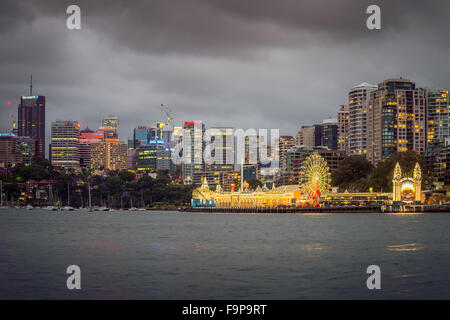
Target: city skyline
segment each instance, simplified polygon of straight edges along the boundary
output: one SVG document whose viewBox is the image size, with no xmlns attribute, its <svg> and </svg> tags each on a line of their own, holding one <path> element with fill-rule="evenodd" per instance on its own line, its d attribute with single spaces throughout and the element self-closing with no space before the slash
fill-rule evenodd
<svg viewBox="0 0 450 320">
<path fill-rule="evenodd" d="M 383 80 L 379 80 L 376 85 L 374 85 L 364 82 L 347 89 L 348 100 L 336 106 L 334 113 L 330 114 L 322 119 L 316 119 L 304 124 L 300 126 L 292 132 L 288 132 L 282 128 L 273 128 L 285 133 L 279 136 L 290 136 L 299 138 L 299 134 L 303 128 L 317 126 L 321 126 L 330 121 L 338 125 L 339 114 L 342 112 L 342 107 L 353 103 L 353 93 L 360 88 L 366 89 L 366 85 L 374 88 L 366 92 L 368 98 L 371 92 L 377 90 L 379 84 L 390 80 L 411 81 L 416 84 L 416 89 L 431 93 L 430 99 L 434 97 L 434 99 L 441 97 L 442 92 L 446 93 L 449 90 L 441 86 L 437 86 L 432 88 L 420 86 L 414 80 L 401 77 L 399 78 L 387 78 Z M 83 123 L 77 119 L 81 117 L 68 114 L 62 118 L 55 118 L 45 119 L 46 141 L 46 147 L 49 146 L 51 133 L 51 123 L 59 121 L 75 121 L 80 123 L 80 130 L 90 130 L 104 127 L 107 120 L 111 117 L 115 118 L 114 122 L 122 119 L 111 113 L 106 113 L 101 115 L 99 120 L 91 123 Z M 164 110 L 160 109 L 162 116 L 149 119 L 146 123 L 141 120 L 136 120 L 130 131 L 125 133 L 123 129 L 119 131 L 119 121 L 114 128 L 114 137 L 122 141 L 128 141 L 133 139 L 133 131 L 140 127 L 144 128 L 157 128 L 159 124 L 164 123 L 168 119 L 165 119 Z M 6 127 L 1 130 L 2 133 L 14 133 L 15 127 L 19 124 L 17 108 L 20 110 L 20 102 L 19 105 L 11 107 L 16 115 L 15 117 L 10 117 Z M 170 118 L 170 125 L 173 127 L 182 127 L 185 122 L 194 120 L 207 123 L 201 119 L 188 118 L 184 119 L 176 119 Z M 229 123 L 222 126 L 216 126 L 211 124 L 207 124 L 206 128 L 216 128 L 221 127 L 240 128 Z M 34 96 L 20 95 L 19 100 L 33 97 L 45 99 L 47 97 L 37 94 Z M 349 154 L 358 154 L 358 151 L 365 148 L 356 148 L 356 152 L 349 145 Z M 445 102 L 437 105 L 444 108 L 448 105 L 448 98 L 446 94 Z M 448 129 L 438 135 L 442 140 L 442 136 L 448 136 Z M 354 101 L 362 102 L 363 105 L 369 103 L 368 99 L 363 101 L 358 98 Z M 267 124 L 261 124 L 258 128 L 271 129 Z M 361 138 L 361 129 L 359 129 L 358 134 L 354 134 L 355 137 Z M 359 121 L 353 120 L 350 115 L 350 120 L 358 123 L 357 127 L 360 127 Z M 336 148 L 341 148 L 338 141 L 335 141 Z M 350 134 L 348 143 L 351 144 L 352 138 Z M 434 100 L 432 108 L 436 108 L 435 104 Z M 19 134 L 19 136 L 27 136 L 27 134 Z M 424 112 L 429 112 L 427 108 Z M 255 129 L 253 128 L 243 128 L 246 129 Z"/>
<path fill-rule="evenodd" d="M 75 112 L 83 126 L 94 126 L 107 114 L 116 114 L 121 120 L 121 139 L 126 140 L 135 126 L 148 124 L 165 118 L 160 106 L 162 102 L 173 110 L 174 122 L 180 123 L 184 120 L 202 120 L 210 126 L 257 127 L 269 122 L 272 128 L 282 128 L 281 135 L 294 135 L 302 125 L 311 125 L 338 113 L 336 109 L 347 100 L 347 90 L 362 82 L 377 83 L 382 79 L 402 76 L 416 82 L 421 87 L 449 88 L 448 67 L 440 61 L 445 61 L 446 45 L 438 36 L 444 24 L 439 17 L 446 11 L 441 2 L 408 2 L 382 3 L 382 32 L 366 30 L 365 25 L 367 1 L 345 1 L 339 4 L 329 1 L 321 1 L 316 4 L 287 4 L 277 7 L 264 2 L 254 11 L 233 1 L 222 4 L 193 1 L 189 6 L 177 1 L 157 5 L 143 4 L 129 9 L 122 19 L 120 1 L 109 2 L 109 7 L 81 1 L 83 23 L 81 31 L 70 31 L 65 28 L 65 2 L 41 1 L 39 5 L 28 1 L 4 1 L 0 16 L 10 23 L 0 24 L 0 31 L 5 43 L 0 62 L 2 114 L 0 127 L 3 131 L 10 128 L 11 116 L 15 116 L 19 96 L 27 92 L 27 79 L 32 72 L 35 78 L 35 93 L 47 96 L 48 123 L 60 119 L 76 118 L 70 112 Z M 181 26 L 189 37 L 180 36 L 177 31 Z M 23 51 L 25 44 L 36 49 Z M 50 137 L 49 126 L 45 136 Z"/>
</svg>

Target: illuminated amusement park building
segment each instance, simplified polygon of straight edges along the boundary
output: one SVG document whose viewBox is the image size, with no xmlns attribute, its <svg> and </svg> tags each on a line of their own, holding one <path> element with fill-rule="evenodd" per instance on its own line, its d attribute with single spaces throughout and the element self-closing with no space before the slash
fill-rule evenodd
<svg viewBox="0 0 450 320">
<path fill-rule="evenodd" d="M 421 169 L 418 163 L 416 163 L 412 176 L 404 175 L 398 162 L 394 168 L 393 181 L 393 199 L 394 203 L 398 203 L 402 202 L 409 203 L 414 203 L 421 204 L 424 200 L 424 196 L 421 189 L 422 177 Z"/>
<path fill-rule="evenodd" d="M 215 191 L 212 191 L 208 184 L 207 179 L 203 179 L 202 185 L 194 190 L 191 202 L 193 207 L 211 206 L 223 208 L 254 208 L 284 206 L 297 206 L 316 205 L 321 195 L 328 193 L 331 189 L 330 184 L 329 169 L 326 162 L 315 152 L 303 162 L 301 184 L 287 185 L 276 187 L 273 183 L 270 190 L 266 185 L 253 191 L 249 190 L 246 182 L 243 183 L 243 187 L 238 190 L 228 192 L 223 190 L 220 185 L 216 186 Z"/>
<path fill-rule="evenodd" d="M 245 208 L 308 207 L 325 206 L 329 207 L 338 206 L 369 206 L 374 205 L 379 206 L 391 204 L 396 205 L 404 203 L 422 204 L 424 200 L 424 195 L 421 190 L 422 176 L 420 166 L 416 164 L 412 177 L 403 174 L 399 165 L 395 166 L 393 178 L 393 193 L 372 192 L 360 193 L 334 193 L 330 185 L 330 170 L 323 158 L 317 153 L 312 153 L 302 164 L 298 184 L 285 185 L 277 187 L 273 184 L 270 189 L 265 185 L 249 191 L 247 182 L 243 183 L 244 188 L 228 192 L 223 190 L 218 184 L 215 188 L 209 187 L 206 177 L 203 181 L 202 185 L 193 191 L 191 203 L 191 207 Z"/>
</svg>

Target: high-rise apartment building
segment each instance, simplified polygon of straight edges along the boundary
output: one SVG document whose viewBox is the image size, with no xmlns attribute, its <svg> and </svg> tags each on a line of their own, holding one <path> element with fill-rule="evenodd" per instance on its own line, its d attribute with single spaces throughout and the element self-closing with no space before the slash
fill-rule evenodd
<svg viewBox="0 0 450 320">
<path fill-rule="evenodd" d="M 330 118 L 331 119 L 327 119 L 323 120 L 321 136 L 321 145 L 324 146 L 328 147 L 328 149 L 333 150 L 337 150 L 338 148 L 338 119 L 334 119 Z"/>
<path fill-rule="evenodd" d="M 348 115 L 348 144 L 349 154 L 358 155 L 367 155 L 368 145 L 368 105 L 371 93 L 378 87 L 364 82 L 352 88 L 349 92 Z"/>
<path fill-rule="evenodd" d="M 312 153 L 317 153 L 327 162 L 327 166 L 329 167 L 331 172 L 337 168 L 340 162 L 345 156 L 345 152 L 340 150 L 331 150 L 326 147 L 322 146 L 312 147 L 298 146 L 294 146 L 286 152 L 286 163 L 287 169 L 286 171 L 290 174 L 286 177 L 284 177 L 284 184 L 298 184 L 303 163 Z"/>
<path fill-rule="evenodd" d="M 91 163 L 90 159 L 91 155 L 91 144 L 95 142 L 100 142 L 105 141 L 104 131 L 102 130 L 93 131 L 88 128 L 83 130 L 82 129 L 79 144 L 80 167 L 85 168 L 91 168 Z"/>
<path fill-rule="evenodd" d="M 369 144 L 367 153 L 369 161 L 375 164 L 380 160 L 388 158 L 392 153 L 413 150 L 420 154 L 424 154 L 426 146 L 426 91 L 416 87 L 415 83 L 407 79 L 399 79 L 388 79 L 379 84 L 377 89 L 371 93 L 368 110 L 368 137 Z"/>
<path fill-rule="evenodd" d="M 20 160 L 17 150 L 17 138 L 15 135 L 7 133 L 0 133 L 0 167 L 10 167 L 21 161 Z"/>
<path fill-rule="evenodd" d="M 218 185 L 226 189 L 224 177 L 226 176 L 226 173 L 234 171 L 235 167 L 235 149 L 234 128 L 228 127 L 212 127 L 205 131 L 204 136 L 205 141 L 204 152 L 204 171 L 198 171 L 194 176 L 193 183 L 196 185 L 200 184 L 206 177 L 210 187 L 215 187 Z"/>
<path fill-rule="evenodd" d="M 344 151 L 347 155 L 349 152 L 349 138 L 348 134 L 349 118 L 349 105 L 347 104 L 345 105 L 341 105 L 340 109 L 338 113 L 338 149 Z"/>
<path fill-rule="evenodd" d="M 222 170 L 229 171 L 234 169 L 235 159 L 235 150 L 234 129 L 230 127 L 212 127 L 207 131 L 210 135 L 210 141 L 206 142 L 205 151 L 207 147 L 210 151 L 209 153 L 210 158 L 204 160 L 209 162 L 206 165 L 206 170 Z"/>
<path fill-rule="evenodd" d="M 300 130 L 297 134 L 297 145 L 310 146 L 308 147 L 320 146 L 322 142 L 322 126 L 320 125 L 313 125 L 311 126 L 302 126 Z"/>
<path fill-rule="evenodd" d="M 446 138 L 450 137 L 450 95 L 448 90 L 440 89 L 427 89 L 427 121 L 428 125 L 427 134 L 427 139 L 429 143 L 434 142 L 439 142 L 444 143 Z"/>
<path fill-rule="evenodd" d="M 203 137 L 205 130 L 205 125 L 200 121 L 192 121 L 188 122 L 184 122 L 183 131 L 183 157 L 182 164 L 183 184 L 190 184 L 201 185 L 201 174 L 204 170 L 203 152 L 205 145 L 203 141 Z"/>
<path fill-rule="evenodd" d="M 28 164 L 32 164 L 31 163 L 32 160 L 35 155 L 36 150 L 35 145 L 35 139 L 33 139 L 29 137 L 17 137 L 17 152 L 20 156 L 21 162 Z"/>
<path fill-rule="evenodd" d="M 52 122 L 51 133 L 51 162 L 53 166 L 64 168 L 78 168 L 80 165 L 79 146 L 80 134 L 80 124 L 76 121 L 72 121 L 58 121 Z"/>
<path fill-rule="evenodd" d="M 279 164 L 281 173 L 285 171 L 286 169 L 285 157 L 287 150 L 296 145 L 296 140 L 294 137 L 290 136 L 280 136 L 279 141 Z"/>
<path fill-rule="evenodd" d="M 102 141 L 100 142 L 95 142 L 91 143 L 90 148 L 90 167 L 93 169 L 99 169 L 116 170 L 127 169 L 127 143 L 120 141 Z"/>
</svg>

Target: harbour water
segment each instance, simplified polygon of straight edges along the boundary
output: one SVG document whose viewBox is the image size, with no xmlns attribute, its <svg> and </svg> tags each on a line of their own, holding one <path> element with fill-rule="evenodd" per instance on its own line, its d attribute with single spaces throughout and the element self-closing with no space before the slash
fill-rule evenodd
<svg viewBox="0 0 450 320">
<path fill-rule="evenodd" d="M 353 213 L 304 215 L 296 214 L 225 214 L 137 211 L 87 212 L 83 211 L 55 212 L 36 209 L 0 209 L 0 299 L 411 299 L 450 299 L 450 213 L 434 213 L 399 215 Z M 70 265 L 78 265 L 81 269 L 81 290 L 68 291 L 66 268 Z M 381 290 L 367 290 L 366 283 L 368 276 L 366 270 L 369 265 L 378 265 L 381 269 Z"/>
</svg>

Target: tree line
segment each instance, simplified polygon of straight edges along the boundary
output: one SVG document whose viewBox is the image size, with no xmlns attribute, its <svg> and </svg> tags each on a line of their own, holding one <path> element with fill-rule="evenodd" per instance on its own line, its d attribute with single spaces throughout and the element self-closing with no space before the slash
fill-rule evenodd
<svg viewBox="0 0 450 320">
<path fill-rule="evenodd" d="M 116 208 L 146 207 L 158 204 L 184 205 L 189 204 L 193 187 L 175 183 L 172 176 L 168 170 L 159 171 L 155 178 L 145 175 L 137 177 L 135 173 L 127 170 L 107 171 L 101 175 L 95 174 L 92 170 L 84 168 L 80 170 L 63 170 L 53 167 L 47 159 L 33 159 L 32 164 L 18 164 L 11 168 L 3 168 L 0 172 L 0 177 L 3 182 L 3 193 L 7 201 L 16 201 L 24 191 L 23 184 L 33 181 L 39 182 L 45 180 L 52 187 L 48 189 L 47 205 L 58 201 L 62 205 L 70 205 L 74 207 L 87 207 L 89 199 L 89 186 L 91 190 L 91 205 L 96 206 L 106 206 Z"/>
<path fill-rule="evenodd" d="M 422 171 L 422 182 L 424 188 L 432 188 L 431 182 L 424 158 L 412 150 L 404 152 L 395 152 L 390 157 L 379 162 L 374 166 L 369 162 L 365 156 L 359 155 L 348 156 L 341 161 L 336 169 L 331 173 L 332 185 L 338 187 L 340 192 L 347 190 L 350 192 L 366 192 L 372 190 L 375 192 L 392 192 L 392 181 L 394 168 L 397 162 L 400 164 L 403 173 L 411 176 L 416 163 L 419 163 Z"/>
</svg>

